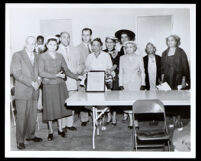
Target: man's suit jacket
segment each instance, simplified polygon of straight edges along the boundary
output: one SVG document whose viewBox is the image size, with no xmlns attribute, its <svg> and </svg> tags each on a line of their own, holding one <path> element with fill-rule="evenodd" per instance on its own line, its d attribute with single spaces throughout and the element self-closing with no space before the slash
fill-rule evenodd
<svg viewBox="0 0 201 161">
<path fill-rule="evenodd" d="M 87 56 L 90 54 L 88 50 L 84 44 L 82 43 L 80 44 L 76 47 L 79 54 L 79 67 L 81 70 L 83 72 L 85 68 L 85 64 Z"/>
<path fill-rule="evenodd" d="M 12 58 L 11 65 L 11 73 L 13 74 L 15 81 L 15 99 L 30 100 L 28 99 L 37 100 L 39 95 L 38 91 L 39 90 L 35 91 L 31 84 L 33 80 L 34 81 L 37 81 L 39 85 L 41 84 L 41 80 L 38 79 L 38 55 L 34 54 L 35 56 L 34 60 L 34 64 L 32 65 L 30 60 L 25 50 L 22 50 L 15 53 L 14 54 Z"/>
<path fill-rule="evenodd" d="M 59 48 L 57 51 L 58 53 L 62 54 L 70 71 L 75 74 L 79 74 L 80 73 L 79 64 L 79 56 L 78 52 L 76 48 L 72 46 L 69 46 L 69 52 L 66 51 L 65 47 L 61 44 L 60 43 Z M 68 77 L 67 76 L 66 84 L 68 91 L 77 90 L 77 81 L 75 79 Z"/>
<path fill-rule="evenodd" d="M 156 74 L 156 85 L 159 85 L 159 81 L 161 78 L 161 57 L 157 55 L 155 55 L 156 63 L 156 71 L 157 69 Z M 148 67 L 148 55 L 147 55 L 143 58 L 144 62 L 145 74 L 145 79 L 146 89 L 149 90 L 150 88 L 149 78 Z"/>
</svg>

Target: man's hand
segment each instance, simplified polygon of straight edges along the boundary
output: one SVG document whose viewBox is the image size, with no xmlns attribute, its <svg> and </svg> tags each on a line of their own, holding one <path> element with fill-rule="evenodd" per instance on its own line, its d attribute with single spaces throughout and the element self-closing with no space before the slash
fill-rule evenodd
<svg viewBox="0 0 201 161">
<path fill-rule="evenodd" d="M 124 90 L 124 87 L 122 86 L 119 87 L 120 90 Z"/>
<path fill-rule="evenodd" d="M 146 88 L 143 84 L 140 88 L 140 90 L 145 90 Z"/>
<path fill-rule="evenodd" d="M 63 79 L 65 78 L 65 73 L 64 75 L 62 71 L 60 72 L 55 76 L 58 77 L 59 77 Z"/>
</svg>

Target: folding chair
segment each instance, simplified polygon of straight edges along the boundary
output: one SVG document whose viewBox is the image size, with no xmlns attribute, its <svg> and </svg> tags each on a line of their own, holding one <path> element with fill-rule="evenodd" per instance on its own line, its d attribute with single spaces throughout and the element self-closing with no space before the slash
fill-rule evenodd
<svg viewBox="0 0 201 161">
<path fill-rule="evenodd" d="M 14 92 L 15 88 L 13 87 L 11 88 L 10 101 L 10 105 L 12 116 L 13 122 L 13 126 L 16 126 L 16 119 L 14 111 L 15 111 L 14 106 L 13 104 L 15 99 L 14 94 Z"/>
<path fill-rule="evenodd" d="M 136 152 L 138 148 L 154 148 L 161 147 L 165 148 L 165 144 L 167 143 L 169 152 L 170 150 L 170 134 L 169 136 L 166 120 L 166 118 L 164 106 L 162 102 L 159 100 L 156 99 L 152 100 L 137 100 L 133 105 L 133 127 L 132 136 L 133 150 L 136 150 Z M 145 116 L 143 116 L 143 119 L 146 119 L 146 115 L 147 116 L 150 114 L 161 114 L 163 118 L 162 119 L 162 127 L 152 127 L 150 126 L 147 130 L 140 126 L 139 122 L 137 128 L 135 124 L 136 116 L 139 114 L 145 114 Z"/>
</svg>

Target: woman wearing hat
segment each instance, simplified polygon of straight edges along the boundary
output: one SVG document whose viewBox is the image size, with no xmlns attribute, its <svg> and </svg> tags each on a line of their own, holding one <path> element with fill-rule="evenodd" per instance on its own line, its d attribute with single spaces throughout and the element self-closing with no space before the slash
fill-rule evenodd
<svg viewBox="0 0 201 161">
<path fill-rule="evenodd" d="M 119 85 L 122 90 L 130 91 L 134 91 L 145 90 L 145 76 L 143 59 L 141 56 L 136 54 L 137 47 L 134 41 L 128 41 L 124 43 L 125 51 L 126 51 L 126 55 L 120 57 L 119 76 Z M 133 126 L 132 110 L 125 110 L 123 121 L 126 121 L 129 115 L 130 122 L 128 127 L 131 129 Z"/>
<path fill-rule="evenodd" d="M 115 33 L 115 37 L 118 38 L 118 42 L 119 40 L 121 47 L 120 45 L 119 54 L 121 56 L 125 54 L 125 51 L 123 45 L 126 41 L 134 41 L 135 39 L 135 33 L 129 30 L 123 29 L 121 30 L 120 30 Z"/>
<path fill-rule="evenodd" d="M 106 36 L 105 43 L 106 49 L 102 51 L 109 53 L 108 54 L 110 55 L 113 65 L 112 71 L 116 72 L 115 73 L 115 77 L 113 79 L 112 90 L 119 90 L 119 77 L 118 79 L 119 71 L 119 62 L 120 56 L 116 50 L 115 48 L 116 44 L 116 40 L 118 39 L 112 36 L 108 36 L 107 38 Z M 116 111 L 112 110 L 113 111 L 112 114 L 113 115 L 112 118 L 112 125 L 115 126 L 117 121 L 116 120 Z M 114 109 L 116 109 L 115 107 Z"/>
<path fill-rule="evenodd" d="M 71 111 L 65 107 L 65 101 L 68 97 L 68 95 L 66 85 L 64 80 L 65 76 L 66 75 L 61 72 L 61 68 L 63 68 L 67 76 L 68 76 L 74 79 L 78 80 L 78 75 L 73 74 L 68 68 L 66 63 L 62 55 L 56 52 L 58 48 L 58 38 L 56 37 L 49 37 L 47 40 L 46 45 L 47 51 L 43 54 L 40 56 L 39 63 L 39 74 L 42 78 L 43 88 L 43 119 L 44 121 L 48 121 L 49 131 L 48 139 L 49 141 L 53 140 L 53 135 L 52 122 L 53 120 L 57 120 L 58 124 L 58 134 L 62 136 L 63 137 L 65 137 L 65 133 L 62 131 L 61 122 L 61 118 L 66 116 L 71 115 L 72 111 Z"/>
</svg>

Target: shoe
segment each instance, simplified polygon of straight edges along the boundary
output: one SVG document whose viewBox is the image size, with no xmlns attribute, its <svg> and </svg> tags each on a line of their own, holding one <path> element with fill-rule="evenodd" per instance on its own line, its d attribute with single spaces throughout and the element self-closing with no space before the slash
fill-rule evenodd
<svg viewBox="0 0 201 161">
<path fill-rule="evenodd" d="M 41 142 L 42 140 L 42 138 L 36 137 L 32 138 L 27 138 L 26 141 L 28 141 Z"/>
<path fill-rule="evenodd" d="M 24 143 L 19 143 L 17 146 L 18 149 L 21 150 L 25 149 L 25 147 Z"/>
<path fill-rule="evenodd" d="M 117 123 L 112 123 L 112 126 L 116 126 Z"/>
<path fill-rule="evenodd" d="M 67 130 L 67 127 L 63 128 L 62 127 L 62 132 L 63 130 L 66 134 Z"/>
<path fill-rule="evenodd" d="M 82 121 L 81 126 L 86 126 L 88 122 L 83 122 Z"/>
<path fill-rule="evenodd" d="M 64 131 L 60 132 L 58 129 L 58 135 L 63 136 L 61 137 L 65 137 L 65 132 Z"/>
<path fill-rule="evenodd" d="M 53 139 L 53 134 L 54 133 L 48 135 L 48 141 L 52 141 Z"/>
<path fill-rule="evenodd" d="M 75 131 L 78 129 L 73 126 L 71 127 L 67 127 L 68 130 Z"/>
<path fill-rule="evenodd" d="M 133 129 L 133 126 L 130 126 L 129 124 L 128 129 Z"/>
</svg>

